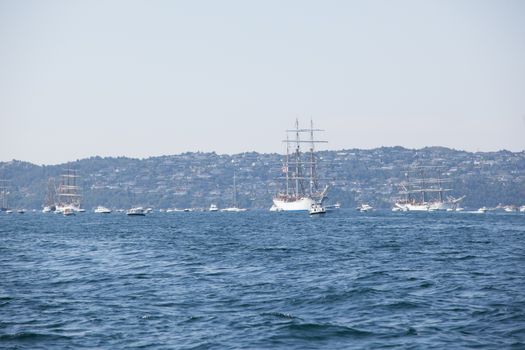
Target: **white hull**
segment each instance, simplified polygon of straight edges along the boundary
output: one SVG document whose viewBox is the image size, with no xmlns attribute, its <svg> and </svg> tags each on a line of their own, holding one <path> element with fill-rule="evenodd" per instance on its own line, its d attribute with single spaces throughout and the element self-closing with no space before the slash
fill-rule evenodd
<svg viewBox="0 0 525 350">
<path fill-rule="evenodd" d="M 57 205 L 55 211 L 55 213 L 63 213 L 67 210 L 68 211 L 79 212 L 84 211 L 77 206 L 73 205 Z"/>
<path fill-rule="evenodd" d="M 228 208 L 221 209 L 221 212 L 243 212 L 247 210 L 248 209 L 243 208 L 232 207 Z"/>
<path fill-rule="evenodd" d="M 274 204 L 270 210 L 273 211 L 309 211 L 310 209 L 316 202 L 315 200 L 309 197 L 303 197 L 299 199 L 294 201 L 286 201 L 280 198 L 274 198 L 273 201 Z"/>
<path fill-rule="evenodd" d="M 401 212 L 402 211 L 429 211 L 429 205 L 427 204 L 422 204 L 402 203 L 395 203 L 396 208 L 399 208 Z"/>
<path fill-rule="evenodd" d="M 457 201 L 449 201 L 445 202 L 437 201 L 436 202 L 416 203 L 405 203 L 399 202 L 395 203 L 395 208 L 399 208 L 400 211 L 455 211 L 457 207 Z"/>
<path fill-rule="evenodd" d="M 101 206 L 97 207 L 94 211 L 96 213 L 103 214 L 107 214 L 111 213 L 111 210 L 105 207 Z"/>
</svg>

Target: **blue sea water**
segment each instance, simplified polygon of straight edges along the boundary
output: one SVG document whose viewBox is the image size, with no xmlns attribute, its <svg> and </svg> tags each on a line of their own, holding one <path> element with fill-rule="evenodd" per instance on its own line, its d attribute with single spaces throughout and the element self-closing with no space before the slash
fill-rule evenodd
<svg viewBox="0 0 525 350">
<path fill-rule="evenodd" d="M 372 349 L 525 348 L 525 214 L 413 213 L 374 212 L 365 214 L 339 209 L 320 218 L 300 213 L 290 214 L 255 211 L 243 213 L 154 213 L 145 217 L 128 217 L 123 214 L 100 215 L 85 213 L 74 217 L 37 213 L 0 215 L 0 347 L 18 349 L 276 349 L 334 349 L 361 348 Z"/>
</svg>

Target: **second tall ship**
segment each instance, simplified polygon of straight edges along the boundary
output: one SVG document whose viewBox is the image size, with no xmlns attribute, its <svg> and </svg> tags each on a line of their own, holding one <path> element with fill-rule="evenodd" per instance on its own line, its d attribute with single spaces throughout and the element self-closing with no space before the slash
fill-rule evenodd
<svg viewBox="0 0 525 350">
<path fill-rule="evenodd" d="M 317 160 L 315 152 L 315 143 L 325 143 L 328 141 L 323 141 L 315 140 L 313 133 L 323 131 L 319 129 L 314 129 L 312 120 L 310 123 L 310 128 L 300 128 L 296 119 L 295 129 L 286 130 L 286 140 L 282 141 L 286 144 L 286 153 L 282 167 L 284 186 L 273 199 L 273 205 L 269 211 L 309 211 L 316 204 L 322 204 L 329 186 L 320 189 L 316 172 L 317 168 Z M 308 149 L 306 153 L 302 151 L 302 145 L 307 145 Z M 290 134 L 294 136 L 290 140 Z"/>
<path fill-rule="evenodd" d="M 440 167 L 434 166 L 413 166 L 405 173 L 406 181 L 400 184 L 401 188 L 400 194 L 404 196 L 404 198 L 395 202 L 394 211 L 453 211 L 458 209 L 458 204 L 465 196 L 455 198 L 446 194 L 452 190 L 443 186 L 452 180 L 442 178 L 437 169 Z M 426 174 L 430 171 L 438 174 L 437 178 L 430 177 Z"/>
</svg>

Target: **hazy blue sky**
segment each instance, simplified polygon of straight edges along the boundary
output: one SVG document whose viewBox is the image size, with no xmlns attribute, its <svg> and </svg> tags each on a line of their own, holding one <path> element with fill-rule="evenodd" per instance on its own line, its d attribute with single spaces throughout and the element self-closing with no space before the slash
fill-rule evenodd
<svg viewBox="0 0 525 350">
<path fill-rule="evenodd" d="M 96 155 L 121 155 L 141 157 L 201 150 L 234 153 L 245 151 L 282 152 L 283 130 L 290 127 L 297 116 L 305 123 L 311 118 L 325 130 L 329 149 L 360 148 L 399 145 L 412 148 L 435 145 L 471 150 L 525 150 L 525 1 L 493 0 L 379 1 L 5 1 L 0 0 L 0 160 L 20 159 L 40 163 L 55 163 Z"/>
</svg>

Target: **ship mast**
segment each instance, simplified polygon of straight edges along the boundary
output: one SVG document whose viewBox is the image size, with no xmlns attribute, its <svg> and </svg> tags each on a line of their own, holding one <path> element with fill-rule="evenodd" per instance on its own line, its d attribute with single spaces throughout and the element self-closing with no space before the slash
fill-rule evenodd
<svg viewBox="0 0 525 350">
<path fill-rule="evenodd" d="M 286 153 L 283 172 L 285 172 L 286 186 L 286 198 L 291 199 L 292 197 L 296 200 L 302 197 L 307 196 L 313 197 L 318 195 L 322 197 L 324 192 L 319 195 L 317 187 L 316 168 L 315 143 L 325 143 L 328 141 L 317 141 L 314 137 L 314 132 L 323 130 L 313 128 L 313 120 L 310 121 L 310 127 L 305 129 L 300 129 L 298 119 L 295 120 L 295 128 L 290 130 L 286 130 L 286 140 L 282 141 L 286 143 Z M 301 143 L 309 143 L 309 156 L 302 155 L 301 148 Z M 291 176 L 289 173 L 290 158 L 293 159 L 294 170 Z M 300 133 L 306 133 L 310 135 L 309 140 L 301 140 Z M 290 156 L 290 144 L 294 144 L 295 149 L 291 158 Z M 289 135 L 292 131 L 295 135 L 295 140 L 290 140 Z M 290 189 L 290 180 L 295 181 Z M 308 187 L 306 187 L 305 181 L 309 181 Z M 306 164 L 310 165 L 307 173 Z"/>
<path fill-rule="evenodd" d="M 8 208 L 8 193 L 9 195 L 8 188 L 8 184 L 9 180 L 0 179 L 0 194 L 2 198 L 2 200 L 0 209 L 3 210 L 7 210 Z"/>
<path fill-rule="evenodd" d="M 236 196 L 236 175 L 234 170 L 233 183 L 233 207 L 235 208 L 237 207 Z"/>
<path fill-rule="evenodd" d="M 299 190 L 299 186 L 300 168 L 301 170 L 300 163 L 300 141 L 299 128 L 298 119 L 296 119 L 296 142 L 295 163 L 296 167 L 295 176 L 295 195 L 298 199 L 300 193 Z"/>
</svg>

